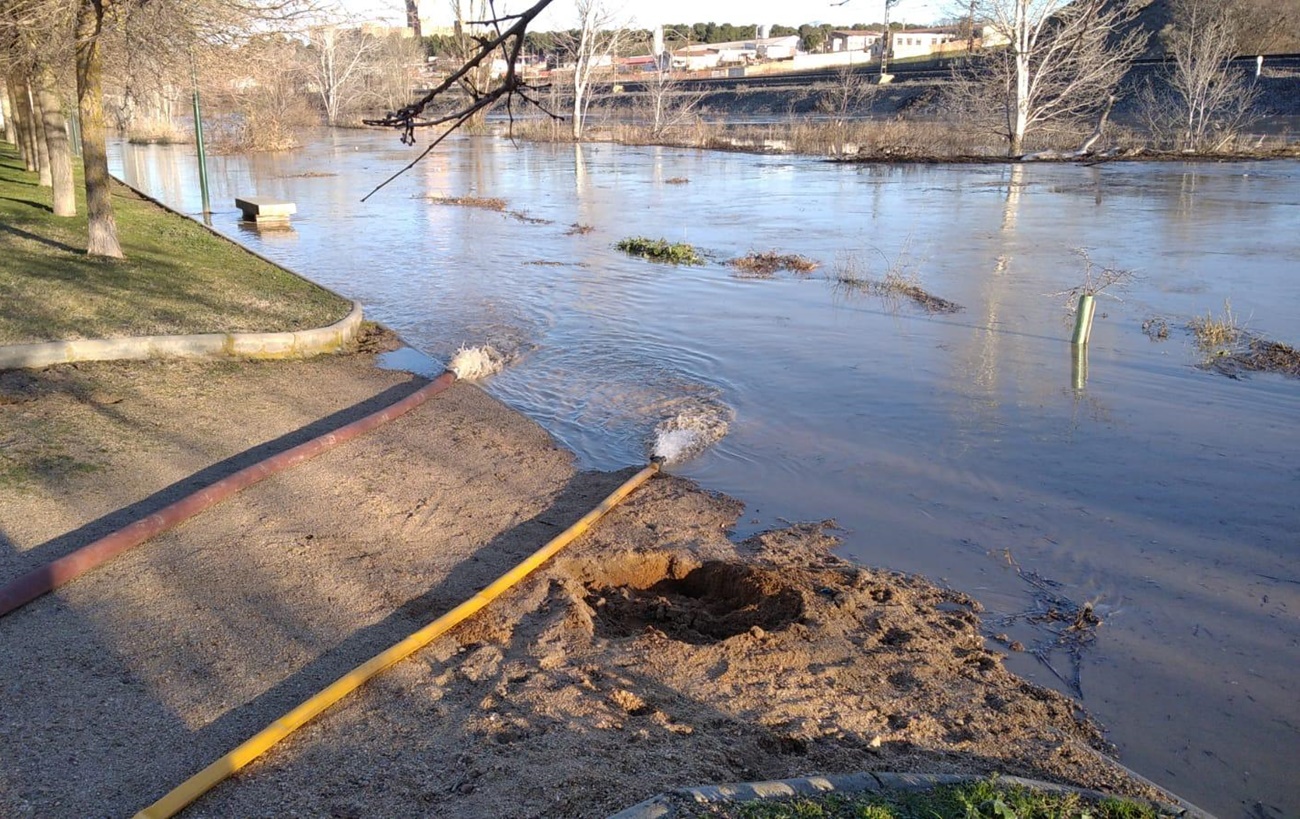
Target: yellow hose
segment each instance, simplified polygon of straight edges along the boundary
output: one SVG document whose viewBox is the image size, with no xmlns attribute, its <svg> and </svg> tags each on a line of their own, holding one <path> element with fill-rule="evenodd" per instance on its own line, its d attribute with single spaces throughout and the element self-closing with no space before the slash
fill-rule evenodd
<svg viewBox="0 0 1300 819">
<path fill-rule="evenodd" d="M 178 786 L 156 802 L 136 814 L 135 819 L 167 819 L 252 761 L 256 759 L 281 740 L 388 667 L 406 658 L 469 617 L 508 590 L 586 531 L 598 520 L 659 471 L 659 463 L 651 463 L 610 494 L 601 504 L 529 557 L 468 600 L 349 672 L 300 704 L 255 735 Z"/>
</svg>

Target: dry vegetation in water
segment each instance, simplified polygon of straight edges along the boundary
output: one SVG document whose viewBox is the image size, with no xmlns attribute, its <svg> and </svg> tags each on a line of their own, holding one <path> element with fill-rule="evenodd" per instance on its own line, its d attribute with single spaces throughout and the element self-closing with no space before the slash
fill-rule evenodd
<svg viewBox="0 0 1300 819">
<path fill-rule="evenodd" d="M 729 260 L 725 264 L 735 271 L 734 275 L 744 278 L 771 278 L 775 273 L 784 270 L 802 274 L 810 273 L 819 266 L 819 262 L 797 254 L 781 254 L 775 251 L 749 253 L 745 256 Z"/>
<path fill-rule="evenodd" d="M 1168 339 L 1170 330 L 1169 325 L 1167 320 L 1158 316 L 1154 316 L 1144 320 L 1142 327 L 1142 332 L 1153 342 L 1163 341 Z"/>
<path fill-rule="evenodd" d="M 1242 341 L 1245 331 L 1238 318 L 1233 312 L 1229 301 L 1224 302 L 1224 313 L 1220 316 L 1215 316 L 1211 313 L 1193 318 L 1188 325 L 1199 347 L 1206 353 L 1212 356 L 1228 355 L 1234 352 Z"/>
<path fill-rule="evenodd" d="M 585 235 L 594 231 L 594 226 L 580 223 L 574 223 L 565 231 L 565 235 Z"/>
<path fill-rule="evenodd" d="M 677 185 L 689 183 L 690 179 L 683 177 L 673 177 L 665 180 L 665 184 Z"/>
<path fill-rule="evenodd" d="M 534 217 L 523 211 L 508 211 L 507 214 L 516 220 L 525 224 L 546 225 L 553 224 L 553 220 L 538 217 Z"/>
<path fill-rule="evenodd" d="M 893 306 L 905 299 L 929 313 L 955 313 L 963 310 L 963 306 L 928 292 L 920 285 L 918 276 L 908 268 L 904 254 L 892 261 L 880 254 L 888 265 L 883 278 L 877 279 L 870 276 L 866 263 L 858 255 L 848 255 L 838 261 L 831 276 L 837 291 L 846 294 L 867 294 L 883 298 Z"/>
<path fill-rule="evenodd" d="M 502 212 L 506 211 L 507 203 L 502 198 L 469 196 L 453 197 L 426 197 L 427 201 L 437 204 L 476 208 Z"/>
<path fill-rule="evenodd" d="M 1238 378 L 1242 372 L 1272 372 L 1300 379 L 1300 352 L 1290 345 L 1251 334 L 1232 310 L 1230 302 L 1225 301 L 1223 314 L 1217 317 L 1210 313 L 1192 319 L 1188 326 L 1199 348 L 1206 356 L 1202 366 L 1233 378 Z"/>
</svg>

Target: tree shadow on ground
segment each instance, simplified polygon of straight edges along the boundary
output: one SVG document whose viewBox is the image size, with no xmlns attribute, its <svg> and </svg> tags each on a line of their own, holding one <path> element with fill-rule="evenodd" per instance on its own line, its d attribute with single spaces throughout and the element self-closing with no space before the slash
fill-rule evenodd
<svg viewBox="0 0 1300 819">
<path fill-rule="evenodd" d="M 74 530 L 47 541 L 23 553 L 21 560 L 22 566 L 13 570 L 16 575 L 43 565 L 152 514 L 181 499 L 239 471 L 315 438 L 332 432 L 367 415 L 378 411 L 404 398 L 430 382 L 422 379 L 413 379 L 407 382 L 393 386 L 368 399 L 331 414 L 296 430 L 219 461 L 136 502 L 93 520 Z"/>
</svg>

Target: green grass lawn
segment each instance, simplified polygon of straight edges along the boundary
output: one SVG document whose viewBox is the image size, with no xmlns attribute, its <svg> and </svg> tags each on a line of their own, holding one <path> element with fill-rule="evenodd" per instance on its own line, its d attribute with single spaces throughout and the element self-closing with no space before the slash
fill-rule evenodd
<svg viewBox="0 0 1300 819">
<path fill-rule="evenodd" d="M 289 331 L 327 325 L 345 317 L 351 305 L 328 292 L 284 270 L 259 259 L 193 221 L 167 212 L 121 185 L 114 185 L 113 204 L 125 260 L 91 259 L 85 253 L 87 224 L 80 170 L 76 160 L 78 217 L 55 218 L 50 189 L 38 187 L 36 174 L 26 172 L 14 146 L 0 142 L 0 345 L 66 339 L 216 332 Z"/>
</svg>

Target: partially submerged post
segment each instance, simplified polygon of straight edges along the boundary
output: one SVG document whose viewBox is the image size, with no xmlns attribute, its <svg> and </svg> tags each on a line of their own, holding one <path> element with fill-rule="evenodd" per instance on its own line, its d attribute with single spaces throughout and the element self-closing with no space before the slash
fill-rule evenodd
<svg viewBox="0 0 1300 819">
<path fill-rule="evenodd" d="M 255 197 L 235 198 L 235 205 L 241 210 L 243 220 L 261 225 L 280 226 L 287 225 L 292 214 L 296 213 L 296 204 L 291 202 L 285 202 Z"/>
<path fill-rule="evenodd" d="M 1076 323 L 1071 341 L 1077 345 L 1086 345 L 1089 339 L 1095 312 L 1095 300 L 1094 295 L 1087 293 L 1080 295 L 1076 315 Z"/>
</svg>

